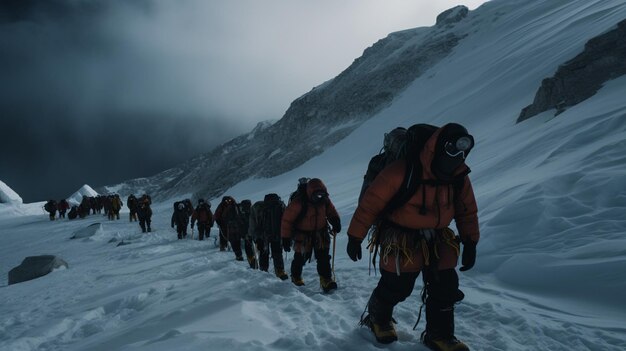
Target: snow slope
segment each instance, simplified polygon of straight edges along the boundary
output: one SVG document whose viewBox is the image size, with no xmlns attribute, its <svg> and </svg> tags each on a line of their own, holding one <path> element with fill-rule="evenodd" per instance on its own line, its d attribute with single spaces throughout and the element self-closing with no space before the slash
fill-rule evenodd
<svg viewBox="0 0 626 351">
<path fill-rule="evenodd" d="M 622 298 L 626 285 L 626 106 L 626 76 L 611 81 L 593 97 L 554 118 L 551 110 L 520 124 L 513 124 L 521 108 L 529 103 L 542 79 L 555 71 L 558 65 L 579 52 L 587 39 L 609 29 L 626 15 L 624 1 L 531 1 L 508 0 L 490 2 L 469 14 L 467 25 L 481 21 L 471 39 L 462 42 L 453 54 L 413 83 L 392 105 L 364 124 L 338 144 L 294 170 L 270 179 L 248 179 L 227 191 L 237 199 L 260 200 L 265 193 L 276 192 L 286 198 L 300 176 L 319 177 L 325 181 L 346 227 L 353 212 L 367 161 L 380 148 L 384 131 L 418 122 L 443 123 L 454 120 L 466 125 L 478 143 L 468 160 L 479 207 L 482 234 L 476 268 L 459 276 L 466 299 L 457 306 L 457 336 L 475 350 L 626 350 L 626 303 Z M 345 253 L 346 233 L 338 235 L 335 264 L 339 290 L 330 295 L 320 294 L 314 264 L 306 265 L 303 276 L 307 285 L 299 288 L 235 261 L 231 252 L 219 252 L 211 241 L 178 241 L 169 226 L 171 201 L 154 205 L 154 233 L 142 235 L 137 224 L 91 216 L 83 220 L 50 222 L 45 214 L 16 216 L 0 212 L 0 276 L 6 277 L 9 270 L 28 255 L 57 254 L 69 263 L 69 268 L 35 280 L 0 288 L 0 350 L 380 350 L 367 330 L 357 327 L 358 319 L 378 279 L 369 275 L 367 259 L 353 264 Z M 399 341 L 383 348 L 426 350 L 418 341 L 424 321 L 412 332 L 419 306 L 419 281 L 412 296 L 395 308 Z M 103 228 L 90 238 L 69 240 L 72 233 L 99 221 Z M 121 240 L 130 245 L 117 246 Z"/>
</svg>

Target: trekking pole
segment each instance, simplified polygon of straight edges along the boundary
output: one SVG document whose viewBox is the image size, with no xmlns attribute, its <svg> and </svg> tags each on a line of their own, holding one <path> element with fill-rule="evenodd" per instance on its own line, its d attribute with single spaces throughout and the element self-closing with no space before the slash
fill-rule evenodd
<svg viewBox="0 0 626 351">
<path fill-rule="evenodd" d="M 333 238 L 332 258 L 332 262 L 331 269 L 333 280 L 337 281 L 336 280 L 335 270 L 334 267 L 335 267 L 334 263 L 335 259 L 336 243 L 336 234 L 335 230 L 332 230 Z"/>
<path fill-rule="evenodd" d="M 253 248 L 255 259 L 255 269 L 259 269 L 259 255 L 256 246 L 256 242 L 255 244 L 254 240 L 251 240 L 251 244 Z"/>
</svg>

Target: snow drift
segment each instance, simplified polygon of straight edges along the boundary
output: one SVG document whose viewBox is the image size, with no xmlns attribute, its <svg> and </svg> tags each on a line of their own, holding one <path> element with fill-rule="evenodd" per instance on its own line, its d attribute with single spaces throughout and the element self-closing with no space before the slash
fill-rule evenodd
<svg viewBox="0 0 626 351">
<path fill-rule="evenodd" d="M 5 183 L 1 181 L 0 182 L 0 204 L 22 204 L 23 202 L 22 198 L 12 189 Z"/>
</svg>

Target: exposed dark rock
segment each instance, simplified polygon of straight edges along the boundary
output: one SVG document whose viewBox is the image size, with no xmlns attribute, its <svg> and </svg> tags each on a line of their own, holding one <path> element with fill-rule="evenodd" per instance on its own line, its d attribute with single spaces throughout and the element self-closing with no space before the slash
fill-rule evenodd
<svg viewBox="0 0 626 351">
<path fill-rule="evenodd" d="M 455 7 L 454 7 L 443 12 L 437 16 L 436 21 L 437 26 L 457 23 L 468 16 L 469 10 L 466 6 L 460 5 Z"/>
<path fill-rule="evenodd" d="M 58 268 L 63 267 L 67 268 L 68 264 L 62 259 L 53 255 L 44 255 L 40 256 L 34 256 L 26 257 L 19 266 L 15 267 L 9 271 L 8 278 L 8 283 L 9 285 L 18 283 L 38 278 L 47 274 Z"/>
<path fill-rule="evenodd" d="M 553 77 L 544 79 L 541 86 L 535 96 L 533 103 L 522 110 L 517 120 L 518 123 L 550 109 L 556 109 L 556 115 L 594 95 L 602 86 L 605 82 L 626 74 L 626 19 L 618 23 L 617 28 L 596 37 L 587 42 L 582 53 L 560 66 Z"/>
</svg>

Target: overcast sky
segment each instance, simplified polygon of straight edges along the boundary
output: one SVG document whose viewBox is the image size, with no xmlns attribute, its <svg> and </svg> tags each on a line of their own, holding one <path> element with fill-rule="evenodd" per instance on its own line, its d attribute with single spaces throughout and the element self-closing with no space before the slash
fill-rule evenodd
<svg viewBox="0 0 626 351">
<path fill-rule="evenodd" d="M 293 100 L 344 70 L 368 47 L 391 32 L 434 24 L 437 14 L 460 3 L 473 9 L 486 1 L 412 0 L 226 0 L 222 1 L 196 0 L 2 0 L 0 5 L 0 178 L 28 201 L 66 197 L 85 183 L 95 187 L 136 177 L 152 175 L 250 130 L 259 120 L 280 119 Z"/>
</svg>

